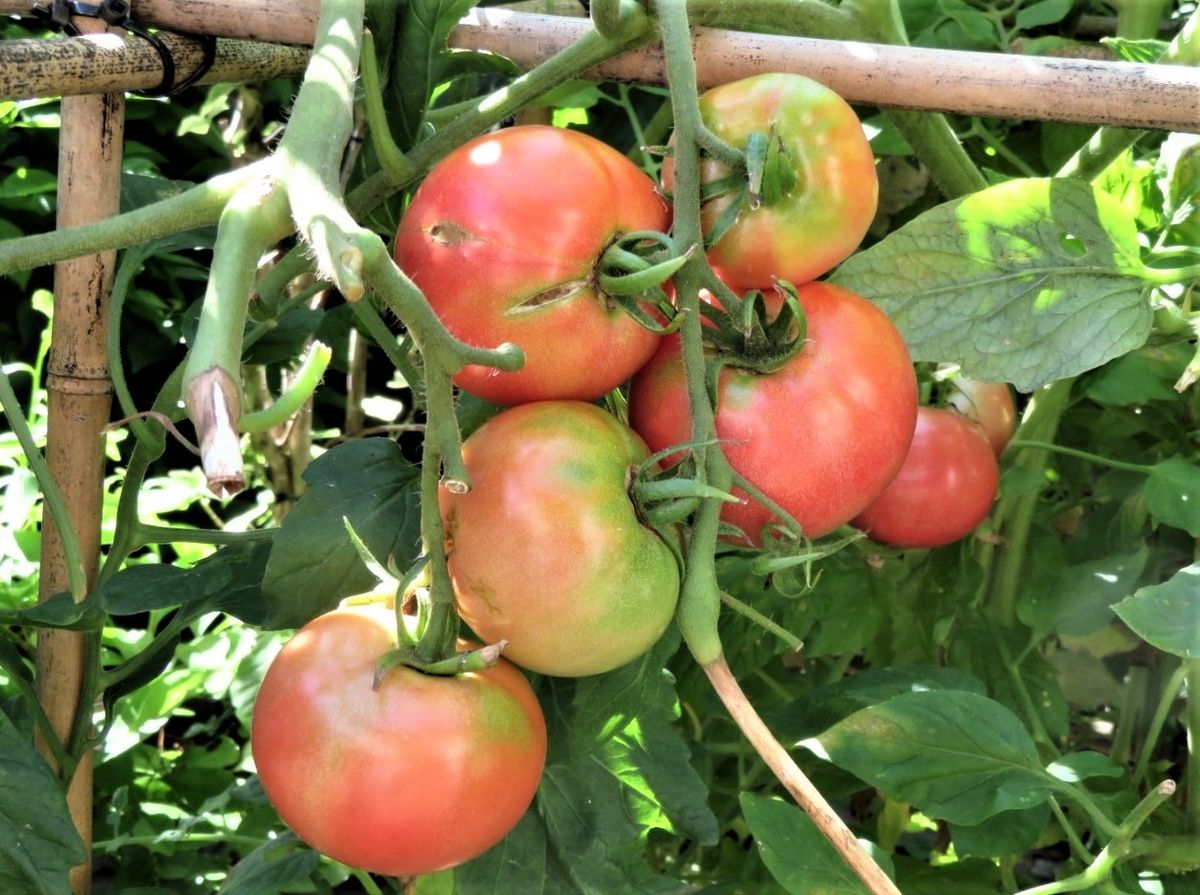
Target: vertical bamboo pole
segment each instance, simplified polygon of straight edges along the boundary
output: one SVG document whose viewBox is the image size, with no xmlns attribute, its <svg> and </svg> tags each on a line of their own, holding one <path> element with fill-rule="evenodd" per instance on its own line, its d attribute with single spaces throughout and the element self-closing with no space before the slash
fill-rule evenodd
<svg viewBox="0 0 1200 895">
<path fill-rule="evenodd" d="M 98 564 L 104 463 L 103 429 L 110 417 L 111 386 L 106 350 L 109 299 L 115 262 L 115 251 L 58 263 L 55 269 L 52 338 L 48 370 L 48 429 L 46 453 L 48 465 L 68 504 L 71 526 L 78 536 L 89 587 L 94 580 Z M 124 98 L 120 93 L 63 98 L 59 153 L 57 227 L 64 228 L 108 217 L 118 212 L 124 126 Z M 43 631 L 38 638 L 37 665 L 39 695 L 55 729 L 63 740 L 70 736 L 78 705 L 88 654 L 86 635 L 62 631 Z M 57 529 L 46 519 L 42 527 L 40 596 L 43 600 L 69 587 L 65 559 Z M 90 755 L 82 758 L 66 795 L 71 816 L 90 853 L 92 822 L 92 764 Z M 90 860 L 71 871 L 71 892 L 84 895 L 91 889 Z M 77 20 L 81 30 L 101 30 L 105 27 L 96 20 Z"/>
</svg>

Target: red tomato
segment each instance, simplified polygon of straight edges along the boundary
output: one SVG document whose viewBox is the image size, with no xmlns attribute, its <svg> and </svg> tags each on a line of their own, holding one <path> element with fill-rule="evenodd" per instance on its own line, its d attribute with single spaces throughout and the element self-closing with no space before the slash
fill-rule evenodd
<svg viewBox="0 0 1200 895">
<path fill-rule="evenodd" d="M 413 876 L 453 866 L 477 856 L 502 839 L 528 809 L 540 780 L 547 747 L 544 718 L 534 693 L 522 674 L 504 660 L 486 671 L 455 676 L 430 676 L 401 665 L 388 670 L 377 693 L 371 688 L 377 659 L 394 646 L 394 612 L 378 604 L 337 609 L 310 622 L 286 644 L 269 668 L 258 695 L 252 723 L 252 753 L 264 790 L 284 821 L 314 849 L 351 866 L 393 876 Z"/>
<path fill-rule="evenodd" d="M 520 126 L 481 136 L 453 151 L 431 171 L 417 191 L 400 224 L 395 247 L 396 261 L 422 290 L 450 333 L 471 344 L 490 348 L 509 340 L 524 349 L 527 362 L 522 370 L 505 374 L 483 366 L 468 366 L 454 378 L 461 388 L 494 403 L 511 404 L 554 398 L 595 399 L 626 381 L 650 357 L 660 338 L 638 324 L 599 289 L 595 281 L 597 260 L 615 238 L 634 231 L 667 229 L 670 212 L 652 180 L 618 151 L 582 133 L 545 126 Z"/>
<path fill-rule="evenodd" d="M 1016 407 L 1010 387 L 1005 383 L 986 383 L 960 376 L 954 380 L 955 392 L 950 399 L 950 404 L 959 412 L 982 427 L 996 456 L 1000 456 L 1014 433 L 1016 426 Z"/>
<path fill-rule="evenodd" d="M 592 404 L 558 401 L 529 404 L 507 410 L 488 421 L 467 439 L 462 449 L 472 486 L 467 494 L 439 493 L 446 528 L 448 561 L 462 618 L 486 641 L 508 640 L 505 656 L 528 669 L 560 677 L 602 673 L 634 660 L 656 642 L 672 619 L 680 585 L 677 563 L 670 549 L 655 532 L 640 523 L 628 493 L 631 471 L 649 454 L 640 438 L 619 420 Z"/>
<path fill-rule="evenodd" d="M 908 456 L 896 477 L 875 501 L 855 519 L 853 524 L 868 533 L 872 540 L 899 547 L 926 548 L 941 546 L 963 538 L 975 529 L 991 509 L 997 492 L 999 475 L 997 461 L 987 436 L 979 425 L 952 411 L 922 406 L 918 412 L 916 429 Z"/>
<path fill-rule="evenodd" d="M 909 355 L 897 330 L 878 307 L 848 290 L 825 283 L 802 285 L 797 292 L 807 320 L 807 341 L 798 354 L 780 369 L 767 375 L 725 366 L 720 375 L 716 428 L 729 464 L 795 517 L 808 537 L 818 537 L 849 521 L 875 498 L 900 468 L 912 437 L 917 405 L 917 386 Z M 678 336 L 667 337 L 654 357 L 632 382 L 629 404 L 630 423 L 654 452 L 691 439 L 689 411 Z M 761 528 L 773 519 L 772 514 L 755 501 L 724 507 L 722 518 L 743 530 L 753 545 L 761 545 Z"/>
<path fill-rule="evenodd" d="M 853 110 L 836 93 L 804 76 L 778 73 L 756 76 L 713 88 L 700 97 L 701 116 L 713 133 L 736 148 L 744 148 L 751 133 L 764 132 L 778 136 L 796 179 L 795 186 L 775 202 L 742 211 L 736 223 L 709 252 L 709 259 L 733 289 L 768 288 L 776 277 L 798 284 L 814 280 L 852 254 L 873 220 L 877 204 L 878 182 L 871 147 Z M 707 234 L 735 196 L 726 193 L 704 204 L 702 223 Z M 713 160 L 702 161 L 702 180 L 707 183 L 728 176 L 728 169 Z M 669 157 L 663 164 L 663 188 L 674 189 L 674 164 Z"/>
</svg>

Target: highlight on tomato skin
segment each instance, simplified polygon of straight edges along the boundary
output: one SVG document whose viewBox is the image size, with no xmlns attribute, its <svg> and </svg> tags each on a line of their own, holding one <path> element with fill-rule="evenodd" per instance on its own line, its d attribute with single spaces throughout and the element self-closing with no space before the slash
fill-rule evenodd
<svg viewBox="0 0 1200 895">
<path fill-rule="evenodd" d="M 893 478 L 906 457 L 916 421 L 918 390 L 910 355 L 898 330 L 876 304 L 842 287 L 818 281 L 797 287 L 808 330 L 803 348 L 779 369 L 765 374 L 725 365 L 720 372 L 715 429 L 731 467 L 796 518 L 808 538 L 824 535 L 849 521 L 872 501 Z M 633 378 L 629 399 L 629 422 L 655 452 L 690 440 L 691 420 L 678 335 L 666 336 L 652 360 Z M 735 488 L 744 503 L 725 505 L 721 518 L 746 534 L 736 542 L 744 546 L 762 546 L 762 531 L 775 517 L 763 506 Z"/>
<path fill-rule="evenodd" d="M 619 236 L 642 231 L 666 232 L 670 225 L 670 209 L 654 181 L 619 151 L 581 132 L 540 125 L 522 125 L 485 134 L 455 149 L 433 168 L 417 190 L 400 223 L 394 249 L 396 262 L 422 291 L 444 325 L 455 337 L 478 347 L 493 348 L 505 342 L 516 343 L 525 353 L 525 367 L 513 373 L 470 364 L 454 376 L 456 386 L 496 404 L 511 405 L 550 399 L 594 400 L 626 382 L 654 351 L 660 337 L 641 325 L 598 287 L 598 260 Z"/>
<path fill-rule="evenodd" d="M 533 800 L 544 766 L 547 744 L 545 722 L 535 694 L 522 673 L 503 659 L 487 670 L 451 676 L 425 674 L 403 665 L 387 670 L 377 691 L 373 686 L 377 659 L 395 646 L 394 610 L 375 603 L 336 609 L 309 622 L 280 650 L 263 680 L 254 709 L 251 737 L 252 753 L 265 792 L 285 823 L 311 847 L 348 866 L 392 876 L 408 877 L 452 867 L 478 856 L 502 839 L 516 825 Z"/>
<path fill-rule="evenodd" d="M 902 467 L 891 483 L 852 523 L 876 542 L 902 548 L 933 548 L 952 543 L 969 535 L 990 512 L 998 490 L 999 468 L 991 443 L 980 425 L 951 410 L 921 406 L 911 447 Z"/>
</svg>

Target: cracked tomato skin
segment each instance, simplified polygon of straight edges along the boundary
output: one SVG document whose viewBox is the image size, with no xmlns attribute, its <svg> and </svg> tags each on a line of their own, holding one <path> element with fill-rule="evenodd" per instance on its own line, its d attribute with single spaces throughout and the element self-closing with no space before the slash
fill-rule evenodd
<svg viewBox="0 0 1200 895">
<path fill-rule="evenodd" d="M 508 128 L 476 138 L 453 151 L 432 170 L 416 192 L 400 224 L 395 245 L 395 260 L 422 290 L 448 330 L 467 343 L 488 349 L 509 341 L 525 350 L 526 365 L 517 372 L 500 372 L 478 365 L 467 366 L 454 377 L 457 385 L 476 396 L 504 405 L 559 398 L 594 400 L 623 383 L 650 357 L 659 339 L 598 290 L 594 282 L 596 261 L 615 238 L 634 231 L 668 229 L 669 209 L 652 180 L 621 153 L 585 134 L 560 128 L 533 125 Z"/>
<path fill-rule="evenodd" d="M 954 542 L 970 534 L 991 510 L 997 491 L 999 474 L 997 460 L 987 434 L 980 425 L 953 411 L 921 406 L 910 451 L 895 479 L 853 523 L 875 541 L 902 548 L 933 548 Z"/>
<path fill-rule="evenodd" d="M 544 717 L 529 683 L 517 669 L 503 660 L 487 671 L 450 676 L 427 675 L 401 665 L 386 671 L 378 692 L 371 689 L 377 659 L 395 646 L 394 610 L 377 603 L 339 609 L 315 618 L 290 639 L 269 667 L 257 697 L 252 724 L 252 751 L 263 788 L 284 821 L 313 848 L 352 867 L 402 877 L 432 872 L 466 862 L 491 847 L 515 826 L 533 799 L 543 768 L 547 745 Z"/>
<path fill-rule="evenodd" d="M 648 456 L 645 444 L 633 431 L 599 407 L 579 402 L 555 401 L 528 404 L 503 411 L 467 438 L 462 449 L 472 487 L 465 495 L 440 490 L 439 501 L 446 530 L 448 564 L 461 616 L 485 642 L 509 641 L 504 656 L 529 670 L 557 676 L 582 676 L 606 672 L 636 659 L 657 641 L 672 619 L 678 597 L 679 575 L 675 557 L 661 538 L 640 522 L 628 493 L 632 470 Z"/>
<path fill-rule="evenodd" d="M 778 202 L 742 211 L 737 221 L 709 252 L 709 260 L 733 289 L 769 288 L 777 277 L 798 284 L 815 280 L 849 256 L 858 246 L 874 218 L 878 197 L 878 179 L 871 147 L 852 108 L 835 92 L 802 75 L 772 72 L 708 89 L 700 98 L 700 110 L 705 123 L 722 141 L 743 150 L 751 132 L 772 132 L 780 138 L 796 175 L 796 186 Z M 733 197 L 725 194 L 703 204 L 702 221 L 705 234 L 713 227 Z M 708 183 L 728 176 L 728 169 L 710 158 L 702 162 L 701 181 Z M 670 191 L 674 184 L 674 163 L 667 157 L 662 168 L 663 189 Z"/>
<path fill-rule="evenodd" d="M 797 519 L 807 537 L 817 538 L 848 522 L 881 492 L 900 468 L 912 439 L 918 400 L 916 379 L 906 346 L 893 324 L 878 307 L 853 292 L 825 283 L 811 283 L 797 288 L 807 323 L 807 339 L 801 350 L 778 370 L 764 374 L 726 366 L 720 372 L 715 430 L 731 466 Z M 667 336 L 653 358 L 632 382 L 629 401 L 630 424 L 655 452 L 690 440 L 690 416 L 678 335 Z M 721 519 L 743 530 L 748 540 L 739 543 L 761 547 L 763 527 L 775 518 L 761 503 L 749 501 L 724 505 Z"/>
</svg>

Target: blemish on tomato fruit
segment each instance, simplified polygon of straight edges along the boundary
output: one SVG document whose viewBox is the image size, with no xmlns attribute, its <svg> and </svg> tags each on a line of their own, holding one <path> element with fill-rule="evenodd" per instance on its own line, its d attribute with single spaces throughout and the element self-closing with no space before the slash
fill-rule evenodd
<svg viewBox="0 0 1200 895">
<path fill-rule="evenodd" d="M 431 226 L 427 231 L 431 239 L 437 244 L 444 247 L 451 247 L 476 240 L 476 237 L 460 225 L 451 221 L 442 221 Z"/>
</svg>

